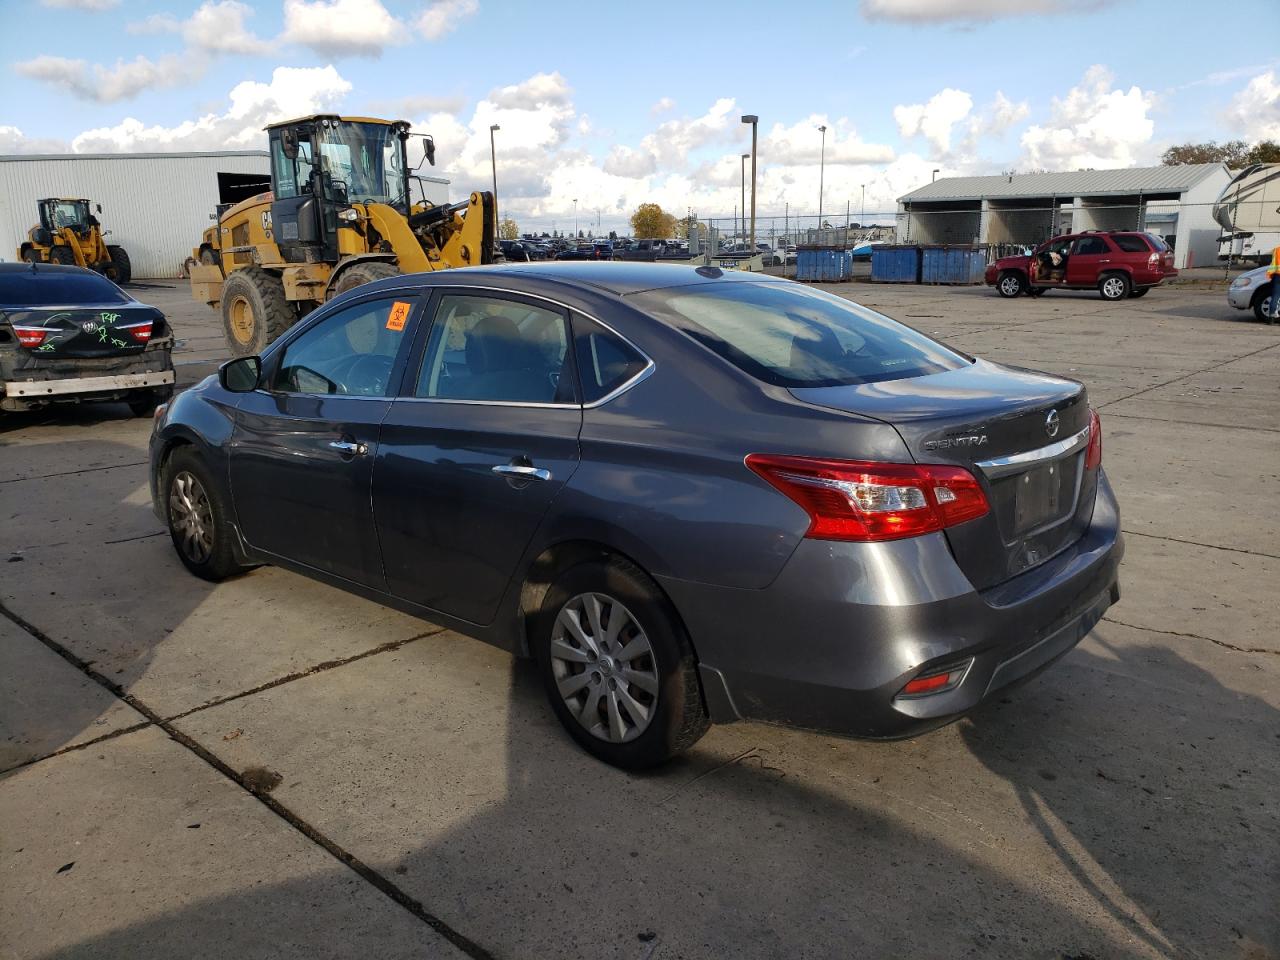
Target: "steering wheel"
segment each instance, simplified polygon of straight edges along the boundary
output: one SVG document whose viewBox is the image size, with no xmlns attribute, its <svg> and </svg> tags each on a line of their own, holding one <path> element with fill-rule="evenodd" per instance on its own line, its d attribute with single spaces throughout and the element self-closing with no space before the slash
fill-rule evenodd
<svg viewBox="0 0 1280 960">
<path fill-rule="evenodd" d="M 330 374 L 340 394 L 356 396 L 376 396 L 385 395 L 392 366 L 391 358 L 373 354 L 358 354 L 343 361 L 336 366 Z M 352 389 L 351 384 L 357 385 L 358 389 Z"/>
</svg>

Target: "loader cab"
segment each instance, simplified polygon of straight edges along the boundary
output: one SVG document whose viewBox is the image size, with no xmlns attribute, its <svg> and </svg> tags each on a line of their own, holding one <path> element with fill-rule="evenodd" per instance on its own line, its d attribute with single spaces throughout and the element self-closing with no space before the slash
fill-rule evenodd
<svg viewBox="0 0 1280 960">
<path fill-rule="evenodd" d="M 64 228 L 71 227 L 79 236 L 87 235 L 89 231 L 97 222 L 90 212 L 90 205 L 88 199 L 69 199 L 49 198 L 38 201 L 40 227 L 55 236 Z"/>
<path fill-rule="evenodd" d="M 406 122 L 315 116 L 268 127 L 273 197 L 270 226 L 283 258 L 289 262 L 333 262 L 339 258 L 338 230 L 349 224 L 355 229 L 356 215 L 349 212 L 353 203 L 381 203 L 408 213 L 408 174 L 405 145 L 410 127 Z"/>
</svg>

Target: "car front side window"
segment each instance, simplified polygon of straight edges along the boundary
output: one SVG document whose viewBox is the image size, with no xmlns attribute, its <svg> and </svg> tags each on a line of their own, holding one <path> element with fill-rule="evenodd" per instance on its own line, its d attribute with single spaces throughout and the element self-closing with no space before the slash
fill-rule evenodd
<svg viewBox="0 0 1280 960">
<path fill-rule="evenodd" d="M 406 335 L 406 323 L 413 306 L 412 299 L 389 297 L 358 303 L 336 312 L 303 333 L 286 347 L 273 381 L 274 391 L 285 393 L 383 397 L 387 395 L 395 362 Z"/>
</svg>

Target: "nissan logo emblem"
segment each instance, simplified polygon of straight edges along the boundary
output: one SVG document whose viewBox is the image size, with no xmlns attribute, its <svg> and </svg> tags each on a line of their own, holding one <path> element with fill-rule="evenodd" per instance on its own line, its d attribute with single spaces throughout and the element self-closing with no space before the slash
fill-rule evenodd
<svg viewBox="0 0 1280 960">
<path fill-rule="evenodd" d="M 1051 438 L 1056 437 L 1060 428 L 1060 420 L 1059 413 L 1055 410 L 1051 410 L 1047 415 L 1045 421 L 1045 428 L 1047 435 Z"/>
</svg>

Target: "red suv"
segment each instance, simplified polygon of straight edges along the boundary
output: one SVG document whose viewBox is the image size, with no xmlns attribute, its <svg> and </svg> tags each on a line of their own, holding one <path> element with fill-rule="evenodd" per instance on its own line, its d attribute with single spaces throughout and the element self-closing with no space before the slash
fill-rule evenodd
<svg viewBox="0 0 1280 960">
<path fill-rule="evenodd" d="M 1042 244 L 1028 256 L 1005 257 L 988 266 L 985 272 L 985 281 L 1005 297 L 1015 297 L 1024 293 L 1037 297 L 1050 289 L 1097 289 L 1104 299 L 1114 301 L 1141 296 L 1165 279 L 1177 276 L 1171 249 L 1163 240 L 1149 233 L 1088 231 L 1084 233 L 1057 237 Z"/>
</svg>

